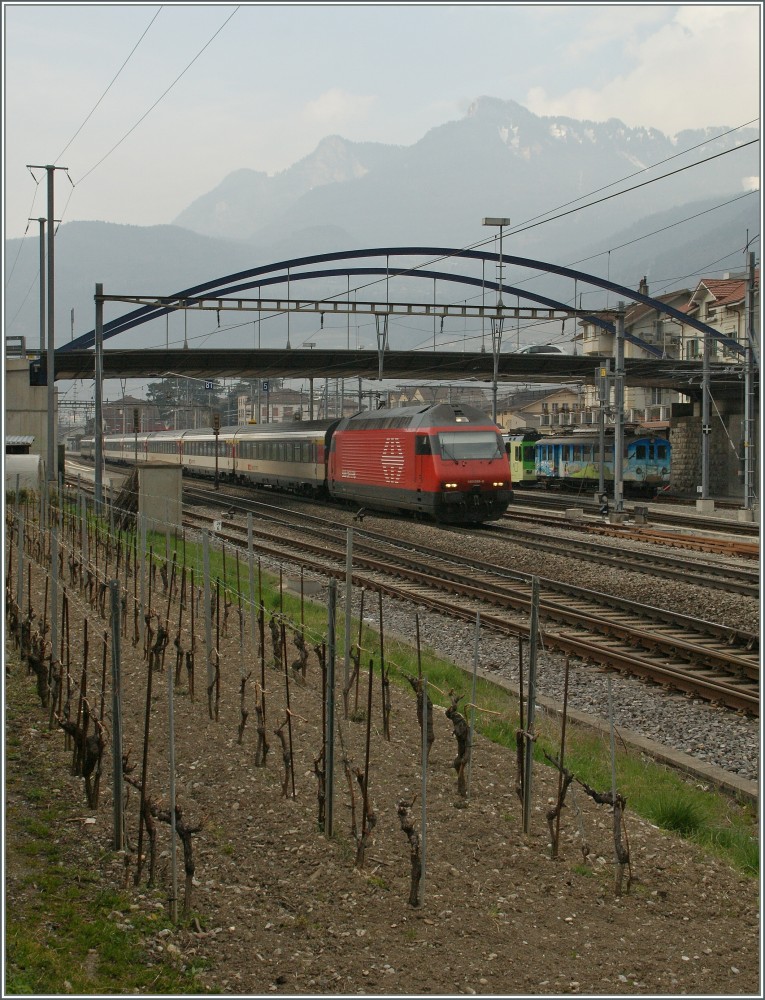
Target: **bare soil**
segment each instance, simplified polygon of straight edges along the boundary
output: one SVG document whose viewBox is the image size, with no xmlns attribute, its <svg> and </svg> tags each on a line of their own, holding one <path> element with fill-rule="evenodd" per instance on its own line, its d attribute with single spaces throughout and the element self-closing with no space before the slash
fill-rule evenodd
<svg viewBox="0 0 765 1000">
<path fill-rule="evenodd" d="M 350 794 L 342 759 L 363 770 L 366 722 L 340 719 L 343 743 L 337 745 L 333 838 L 319 830 L 316 761 L 322 745 L 321 671 L 312 652 L 304 685 L 290 674 L 294 798 L 275 731 L 286 718 L 285 672 L 266 667 L 268 755 L 265 768 L 256 766 L 255 685 L 261 666 L 240 659 L 237 627 L 221 643 L 221 692 L 218 720 L 210 719 L 203 656 L 198 654 L 195 699 L 190 698 L 185 670 L 174 697 L 177 800 L 189 822 L 204 825 L 193 837 L 194 875 L 190 914 L 172 934 L 146 938 L 145 949 L 157 960 L 183 964 L 203 955 L 210 964 L 199 980 L 200 991 L 252 995 L 438 994 L 761 995 L 758 884 L 702 850 L 626 812 L 631 878 L 628 891 L 616 896 L 612 811 L 578 790 L 562 813 L 559 858 L 552 861 L 545 813 L 557 793 L 558 775 L 549 767 L 534 768 L 531 832 L 523 835 L 514 755 L 479 737 L 474 748 L 468 800 L 457 795 L 452 723 L 435 709 L 435 740 L 429 760 L 423 906 L 410 906 L 410 846 L 396 811 L 401 799 L 411 802 L 417 832 L 421 830 L 420 770 L 421 738 L 411 691 L 392 688 L 391 740 L 384 739 L 378 674 L 373 691 L 369 790 L 376 821 L 362 867 L 357 867 Z M 133 883 L 138 830 L 138 796 L 131 789 L 126 810 L 131 864 L 126 881 L 124 856 L 112 850 L 111 764 L 106 758 L 99 807 L 87 808 L 82 779 L 71 775 L 71 757 L 60 731 L 49 731 L 45 712 L 34 703 L 34 680 L 13 654 L 5 688 L 28 759 L 44 757 L 52 769 L 52 793 L 66 800 L 72 818 L 61 834 L 80 864 L 88 865 L 111 885 L 129 884 L 139 907 L 151 908 L 170 896 L 169 827 L 160 822 L 156 887 Z M 148 669 L 139 649 L 132 645 L 132 620 L 122 644 L 123 746 L 140 777 Z M 168 672 L 176 664 L 172 642 L 166 651 L 164 669 L 153 672 L 148 791 L 157 804 L 168 806 Z M 25 856 L 15 833 L 6 844 L 6 906 L 23 905 Z M 86 610 L 91 620 L 91 674 L 100 677 L 102 636 L 109 626 L 73 592 L 72 632 Z M 245 687 L 246 727 L 239 743 L 241 668 L 252 673 Z M 26 809 L 23 780 L 14 782 L 8 809 Z M 183 900 L 183 859 L 179 848 L 178 893 Z M 355 787 L 355 822 L 361 826 L 361 796 Z M 359 705 L 366 706 L 366 672 L 362 672 Z M 290 635 L 287 659 L 296 655 Z"/>
</svg>

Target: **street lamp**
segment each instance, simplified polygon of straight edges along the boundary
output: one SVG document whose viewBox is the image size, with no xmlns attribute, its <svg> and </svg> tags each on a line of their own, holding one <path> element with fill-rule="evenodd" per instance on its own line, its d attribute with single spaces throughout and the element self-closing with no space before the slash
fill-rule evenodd
<svg viewBox="0 0 765 1000">
<path fill-rule="evenodd" d="M 510 218 L 502 217 L 484 217 L 481 225 L 491 227 L 499 227 L 500 238 L 499 269 L 499 280 L 498 299 L 497 303 L 498 307 L 502 307 L 502 272 L 503 268 L 502 255 L 503 228 L 511 224 Z"/>
<path fill-rule="evenodd" d="M 493 373 L 492 395 L 493 399 L 493 406 L 492 417 L 495 424 L 497 423 L 497 381 L 499 356 L 501 345 L 503 318 L 499 311 L 497 319 L 492 321 Z M 503 228 L 511 223 L 510 218 L 502 217 L 483 217 L 482 226 L 499 227 L 499 278 L 498 283 L 497 306 L 498 311 L 502 309 L 503 264 L 502 255 Z"/>
</svg>

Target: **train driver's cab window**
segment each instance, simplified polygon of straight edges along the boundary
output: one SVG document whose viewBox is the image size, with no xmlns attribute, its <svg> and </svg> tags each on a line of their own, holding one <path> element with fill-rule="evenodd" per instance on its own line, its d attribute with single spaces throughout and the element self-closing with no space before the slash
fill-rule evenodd
<svg viewBox="0 0 765 1000">
<path fill-rule="evenodd" d="M 501 458 L 505 453 L 503 443 L 499 434 L 488 431 L 442 431 L 437 436 L 440 447 L 436 453 L 440 452 L 441 458 L 447 460 L 472 460 Z"/>
<path fill-rule="evenodd" d="M 657 460 L 666 461 L 668 456 L 667 453 L 667 446 L 664 444 L 657 444 L 655 450 Z"/>
<path fill-rule="evenodd" d="M 428 455 L 432 454 L 431 441 L 430 437 L 425 434 L 417 434 L 415 437 L 415 455 Z"/>
<path fill-rule="evenodd" d="M 639 461 L 646 461 L 647 456 L 647 452 L 646 445 L 640 444 L 635 446 L 635 459 Z"/>
</svg>

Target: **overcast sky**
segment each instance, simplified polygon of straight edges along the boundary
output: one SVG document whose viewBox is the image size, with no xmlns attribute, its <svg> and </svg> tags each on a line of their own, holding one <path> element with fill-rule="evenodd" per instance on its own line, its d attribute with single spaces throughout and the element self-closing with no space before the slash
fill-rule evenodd
<svg viewBox="0 0 765 1000">
<path fill-rule="evenodd" d="M 535 113 L 602 121 L 615 116 L 630 126 L 652 126 L 670 135 L 685 128 L 743 124 L 759 117 L 761 4 L 624 5 L 410 4 L 264 5 L 115 4 L 57 5 L 4 3 L 4 187 L 6 238 L 37 234 L 37 226 L 26 219 L 46 214 L 46 185 L 36 186 L 26 164 L 67 166 L 71 183 L 63 172 L 56 174 L 56 216 L 64 221 L 97 220 L 142 226 L 169 223 L 194 200 L 239 167 L 276 173 L 310 153 L 324 136 L 338 134 L 349 140 L 410 145 L 431 128 L 462 117 L 473 100 L 483 95 L 520 102 Z"/>
</svg>

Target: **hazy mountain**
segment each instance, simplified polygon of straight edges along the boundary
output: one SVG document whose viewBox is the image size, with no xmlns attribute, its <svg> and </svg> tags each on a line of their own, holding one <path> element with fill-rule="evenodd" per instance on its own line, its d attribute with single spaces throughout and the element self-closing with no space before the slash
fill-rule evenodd
<svg viewBox="0 0 765 1000">
<path fill-rule="evenodd" d="M 174 224 L 211 236 L 241 239 L 252 239 L 304 195 L 319 186 L 339 185 L 362 177 L 371 171 L 385 171 L 388 164 L 396 158 L 398 148 L 375 143 L 349 143 L 336 135 L 322 140 L 314 152 L 289 168 L 271 178 L 265 173 L 247 169 L 240 169 L 230 174 L 214 189 L 198 198 L 174 220 Z"/>
<path fill-rule="evenodd" d="M 634 184 L 722 152 L 757 137 L 757 130 L 750 129 L 720 138 L 710 138 L 726 129 L 687 130 L 672 138 L 652 129 L 631 129 L 616 119 L 601 123 L 535 115 L 515 102 L 481 97 L 463 119 L 435 127 L 410 148 L 351 143 L 337 137 L 322 141 L 312 155 L 273 177 L 239 170 L 173 220 L 178 224 L 210 236 L 234 236 L 262 244 L 289 237 L 293 232 L 332 223 L 357 238 L 359 246 L 436 244 L 465 245 L 482 237 L 481 220 L 485 215 L 508 215 L 516 225 L 671 157 L 676 158 L 654 172 L 634 178 Z M 579 242 L 578 229 L 590 236 L 594 228 L 618 229 L 640 218 L 682 203 L 744 190 L 745 178 L 758 175 L 757 145 L 721 156 L 703 167 L 690 169 L 588 210 L 586 215 L 569 217 L 566 240 L 572 247 Z M 533 230 L 518 239 L 522 245 L 547 242 Z M 690 156 L 677 155 L 701 144 Z"/>
<path fill-rule="evenodd" d="M 753 128 L 715 138 L 725 127 L 687 131 L 672 138 L 647 128 L 631 129 L 614 119 L 601 123 L 535 115 L 514 102 L 481 97 L 464 118 L 432 129 L 411 147 L 349 142 L 335 135 L 321 141 L 313 153 L 274 177 L 248 169 L 235 170 L 214 189 L 201 195 L 168 226 L 142 227 L 84 222 L 65 223 L 58 231 L 56 261 L 57 343 L 70 340 L 70 309 L 75 309 L 75 337 L 93 327 L 95 282 L 103 283 L 105 294 L 166 294 L 246 268 L 315 253 L 388 246 L 469 246 L 491 235 L 480 223 L 485 215 L 508 215 L 521 232 L 505 234 L 505 253 L 569 265 L 636 288 L 640 279 L 694 286 L 698 269 L 743 267 L 743 257 L 714 265 L 760 231 L 758 193 L 714 212 L 710 209 L 747 191 L 759 171 L 757 146 L 734 149 L 758 135 Z M 6 335 L 24 335 L 32 346 L 40 340 L 37 292 L 38 242 L 36 236 L 6 242 Z M 184 335 L 180 313 L 160 328 L 134 331 L 131 346 L 143 346 Z M 571 282 L 547 276 L 525 287 L 571 302 Z M 212 313 L 188 318 L 188 328 L 199 336 L 215 327 Z M 106 303 L 106 321 L 133 307 Z M 714 156 L 706 165 L 683 170 L 689 163 Z M 643 167 L 671 158 L 655 170 L 641 174 Z M 608 196 L 631 185 L 637 190 L 615 197 Z M 422 288 L 412 288 L 411 298 L 423 298 Z M 577 211 L 582 197 L 594 206 Z M 663 174 L 674 175 L 651 184 L 645 182 Z M 639 239 L 662 228 L 661 237 Z M 544 223 L 541 214 L 559 216 Z"/>
</svg>

